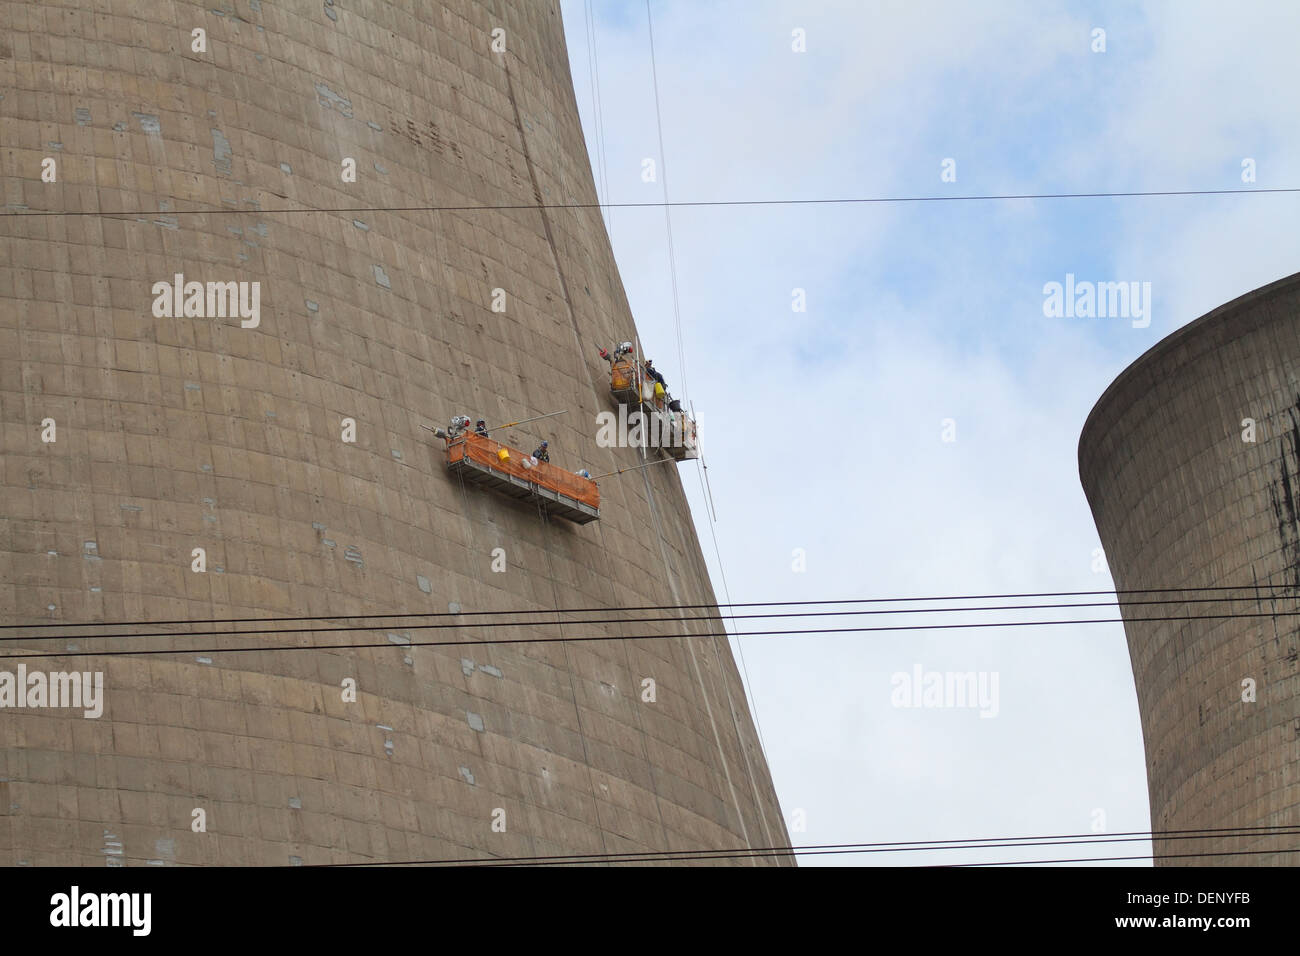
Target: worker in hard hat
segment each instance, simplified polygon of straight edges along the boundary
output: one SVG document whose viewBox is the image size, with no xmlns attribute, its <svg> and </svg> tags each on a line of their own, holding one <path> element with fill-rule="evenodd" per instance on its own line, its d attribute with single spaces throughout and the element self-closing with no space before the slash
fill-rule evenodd
<svg viewBox="0 0 1300 956">
<path fill-rule="evenodd" d="M 488 437 L 489 433 L 484 419 L 480 419 L 476 422 L 474 430 L 476 434 L 484 437 Z"/>
<path fill-rule="evenodd" d="M 644 366 L 647 375 L 656 383 L 653 392 L 656 402 L 661 403 L 667 393 L 666 384 L 663 374 L 653 366 L 653 361 L 647 359 Z"/>
<path fill-rule="evenodd" d="M 613 364 L 622 361 L 633 352 L 633 347 L 631 342 L 624 342 L 615 347 L 612 354 L 604 348 L 600 348 L 600 357 Z"/>
<path fill-rule="evenodd" d="M 539 461 L 545 462 L 549 462 L 548 442 L 543 440 L 537 448 L 533 451 L 532 456 Z"/>
</svg>

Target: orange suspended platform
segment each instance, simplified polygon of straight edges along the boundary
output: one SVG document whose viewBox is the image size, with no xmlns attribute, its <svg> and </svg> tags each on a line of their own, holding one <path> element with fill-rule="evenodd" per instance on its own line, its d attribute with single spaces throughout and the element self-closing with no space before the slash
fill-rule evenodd
<svg viewBox="0 0 1300 956">
<path fill-rule="evenodd" d="M 641 409 L 647 420 L 647 427 L 652 430 L 653 437 L 646 442 L 648 447 L 659 447 L 677 461 L 698 458 L 697 426 L 693 419 L 683 411 L 674 412 L 668 407 L 664 387 L 637 368 L 633 361 L 626 359 L 611 361 L 611 395 L 622 404 Z"/>
<path fill-rule="evenodd" d="M 546 512 L 582 525 L 599 519 L 599 488 L 594 481 L 566 471 L 547 462 L 538 461 L 521 451 L 472 432 L 466 432 L 447 440 L 448 469 L 468 482 L 484 486 L 513 498 L 536 500 Z"/>
</svg>

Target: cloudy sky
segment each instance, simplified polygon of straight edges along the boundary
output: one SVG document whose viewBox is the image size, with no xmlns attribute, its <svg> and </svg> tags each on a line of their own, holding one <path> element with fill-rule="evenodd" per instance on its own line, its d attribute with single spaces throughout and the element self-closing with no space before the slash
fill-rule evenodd
<svg viewBox="0 0 1300 956">
<path fill-rule="evenodd" d="M 671 212 L 685 369 L 679 355 L 663 208 L 607 210 L 607 223 L 646 351 L 697 410 L 717 519 L 713 529 L 695 464 L 681 471 L 720 599 L 741 602 L 1091 590 L 1113 586 L 1093 557 L 1100 544 L 1077 476 L 1077 438 L 1088 411 L 1117 373 L 1159 339 L 1221 303 L 1300 268 L 1300 196 L 1293 194 L 676 208 Z M 1098 4 L 881 2 L 650 2 L 664 146 L 659 148 L 646 4 L 635 0 L 563 0 L 573 78 L 602 198 L 613 204 L 663 201 L 677 202 L 1268 188 L 1300 186 L 1300 5 L 1288 2 Z M 742 641 L 751 700 L 788 824 L 807 819 L 796 845 L 1149 830 L 1143 750 L 1132 676 L 1120 624 L 754 637 Z M 1151 283 L 1150 327 L 1122 318 L 1045 317 L 1044 285 L 1076 280 Z M 895 707 L 893 675 L 917 671 L 997 673 L 997 710 Z M 805 857 L 802 865 L 961 862 L 1143 854 L 1148 843 L 1097 846 Z M 915 621 L 882 617 L 739 623 L 741 629 L 874 626 Z M 1041 612 L 986 614 L 985 620 L 1045 619 Z M 1118 616 L 1096 608 L 1056 612 L 1065 618 Z M 1245 158 L 1254 159 L 1256 182 L 1242 184 Z M 656 161 L 656 182 L 643 182 L 644 159 Z M 945 159 L 954 160 L 956 182 L 942 181 Z"/>
</svg>

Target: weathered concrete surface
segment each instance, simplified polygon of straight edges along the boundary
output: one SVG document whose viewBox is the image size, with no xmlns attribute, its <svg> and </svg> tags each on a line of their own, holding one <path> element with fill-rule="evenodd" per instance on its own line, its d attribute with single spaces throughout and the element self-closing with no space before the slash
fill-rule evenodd
<svg viewBox="0 0 1300 956">
<path fill-rule="evenodd" d="M 120 211 L 123 216 L 0 218 L 0 611 L 4 624 L 516 609 L 529 624 L 429 632 L 394 624 L 329 640 L 381 643 L 379 649 L 221 653 L 249 639 L 212 636 L 173 643 L 188 653 L 106 658 L 65 653 L 142 645 L 70 635 L 6 647 L 67 654 L 27 666 L 106 671 L 106 713 L 97 721 L 54 710 L 0 710 L 0 863 L 304 864 L 779 845 L 789 842 L 727 642 L 714 638 L 444 647 L 412 647 L 410 640 L 535 638 L 559 635 L 555 609 L 715 602 L 675 465 L 657 466 L 603 484 L 602 521 L 580 529 L 449 479 L 438 442 L 419 426 L 463 412 L 501 422 L 568 408 L 569 415 L 504 436 L 522 446 L 549 437 L 555 464 L 601 473 L 637 462 L 635 451 L 595 447 L 595 413 L 611 407 L 597 346 L 631 337 L 632 321 L 597 209 L 285 213 L 287 209 L 595 203 L 557 6 L 546 2 L 147 3 L 0 2 L 0 153 L 7 210 Z M 261 281 L 261 324 L 253 330 L 230 318 L 154 318 L 152 284 L 179 273 L 198 281 Z M 567 617 L 563 634 L 674 635 L 711 629 L 663 622 L 582 628 Z M 40 182 L 42 157 L 58 158 L 58 183 Z M 192 28 L 207 30 L 208 52 L 190 52 Z M 190 571 L 192 548 L 207 549 L 208 572 Z M 356 419 L 356 444 L 341 442 L 342 418 Z M 341 181 L 343 158 L 356 159 L 358 182 Z M 42 419 L 57 420 L 57 441 L 41 442 Z M 656 680 L 657 702 L 641 701 L 641 679 Z M 490 311 L 493 288 L 506 290 L 506 313 Z M 495 27 L 505 28 L 506 54 L 489 49 Z M 358 702 L 342 701 L 344 679 L 357 680 Z M 263 641 L 306 645 L 303 634 L 278 634 Z M 492 549 L 505 549 L 507 571 L 492 572 Z M 193 809 L 205 809 L 207 832 L 191 831 Z M 506 832 L 491 830 L 495 809 L 505 809 Z"/>
<path fill-rule="evenodd" d="M 1157 830 L 1300 825 L 1300 616 L 1300 285 L 1299 273 L 1234 300 L 1170 335 L 1137 360 L 1107 390 L 1089 416 L 1079 443 L 1080 473 L 1118 590 L 1264 585 L 1273 594 L 1236 602 L 1203 599 L 1229 596 L 1222 591 L 1190 594 L 1191 603 L 1135 604 L 1169 595 L 1130 596 L 1123 609 L 1145 740 L 1152 825 Z M 1166 864 L 1217 865 L 1300 865 L 1295 836 L 1158 841 L 1157 855 L 1269 851 L 1250 855 L 1160 860 Z M 1243 441 L 1247 418 L 1256 422 L 1256 442 Z M 1144 618 L 1207 615 L 1198 620 L 1138 621 Z M 1243 701 L 1246 680 L 1255 682 L 1256 701 Z"/>
</svg>

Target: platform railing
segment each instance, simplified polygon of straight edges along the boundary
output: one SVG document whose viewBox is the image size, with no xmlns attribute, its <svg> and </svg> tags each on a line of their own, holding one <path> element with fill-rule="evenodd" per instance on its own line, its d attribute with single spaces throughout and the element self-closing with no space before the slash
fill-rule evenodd
<svg viewBox="0 0 1300 956">
<path fill-rule="evenodd" d="M 449 464 L 466 459 L 500 472 L 558 493 L 595 509 L 599 508 L 600 494 L 595 482 L 572 473 L 548 462 L 537 461 L 527 453 L 471 431 L 449 439 L 447 448 Z M 504 449 L 507 454 L 503 459 L 500 452 Z"/>
</svg>

